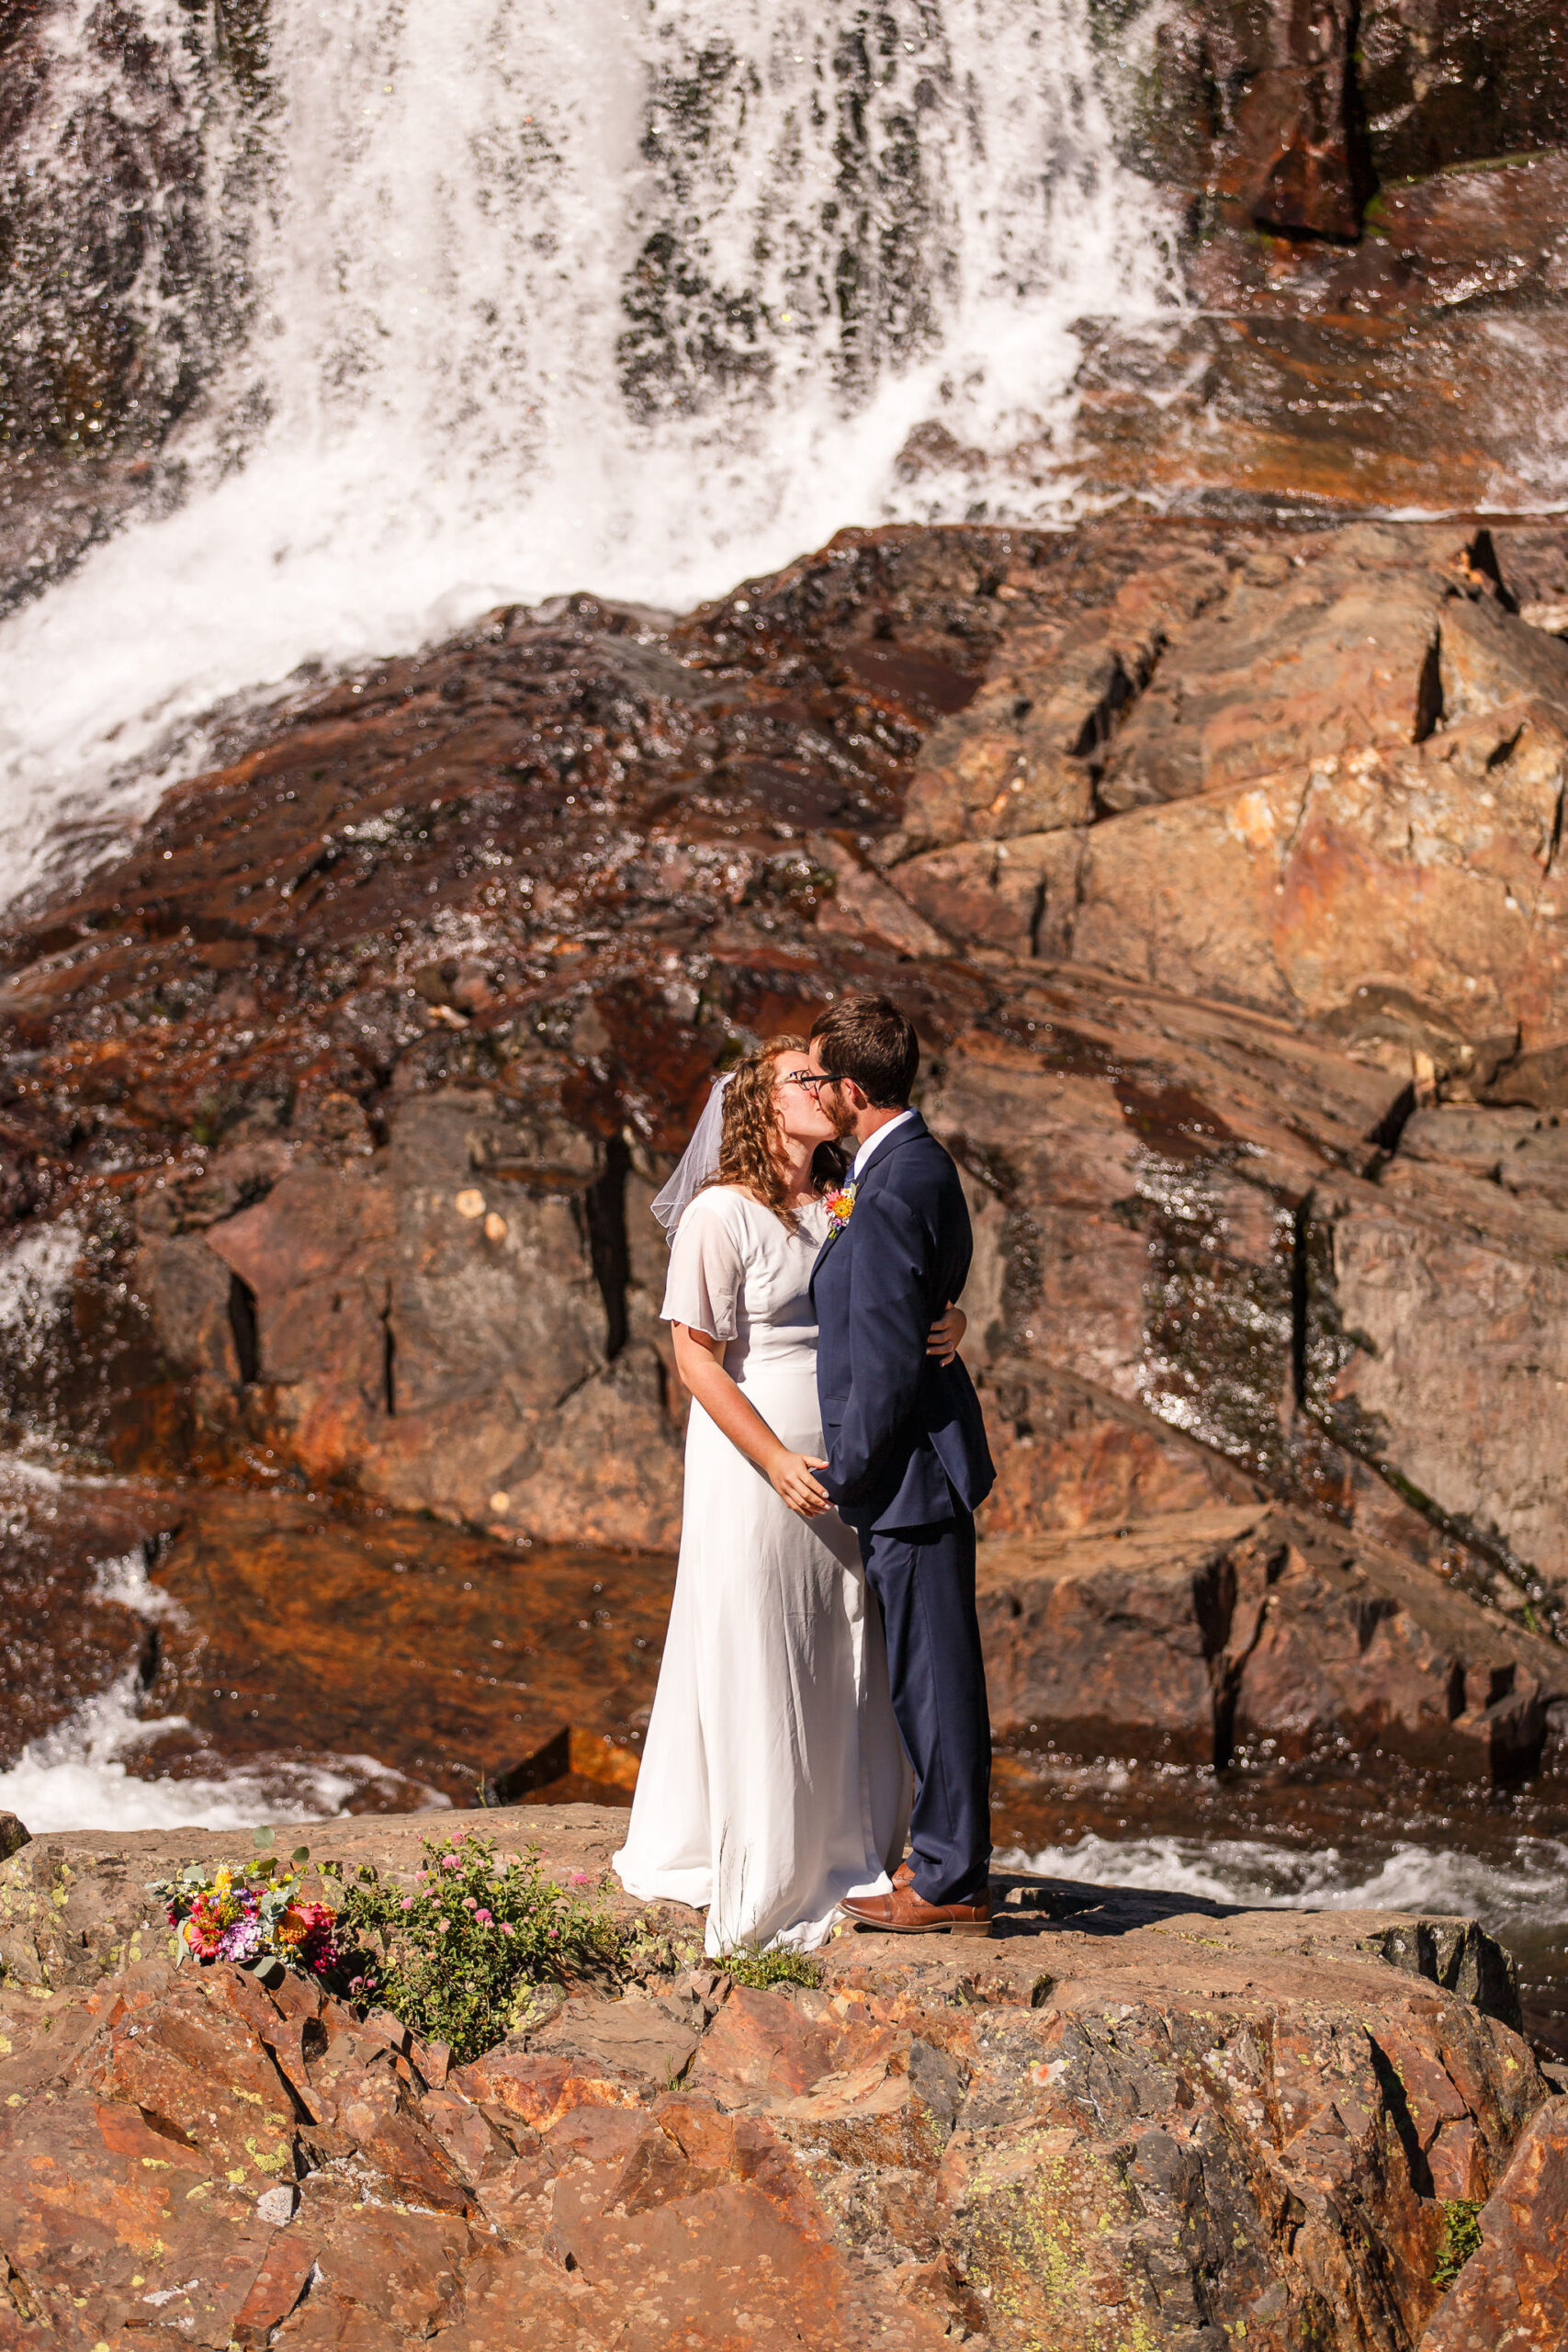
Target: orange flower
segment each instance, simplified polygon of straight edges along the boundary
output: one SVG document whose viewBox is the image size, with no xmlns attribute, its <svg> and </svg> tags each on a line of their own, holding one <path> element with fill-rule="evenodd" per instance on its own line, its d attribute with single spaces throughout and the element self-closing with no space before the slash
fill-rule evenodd
<svg viewBox="0 0 1568 2352">
<path fill-rule="evenodd" d="M 854 1205 L 857 1188 L 852 1182 L 824 1194 L 824 1200 L 833 1233 L 840 1232 L 848 1222 Z"/>
</svg>

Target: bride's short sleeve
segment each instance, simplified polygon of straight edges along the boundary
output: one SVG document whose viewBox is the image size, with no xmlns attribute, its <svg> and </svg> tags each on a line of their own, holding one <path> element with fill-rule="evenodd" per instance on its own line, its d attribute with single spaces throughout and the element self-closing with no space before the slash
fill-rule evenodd
<svg viewBox="0 0 1568 2352">
<path fill-rule="evenodd" d="M 682 1215 L 672 1247 L 661 1318 L 702 1330 L 720 1341 L 736 1338 L 746 1270 L 743 1249 L 726 1215 L 723 1200 L 716 1192 L 697 1195 Z"/>
</svg>

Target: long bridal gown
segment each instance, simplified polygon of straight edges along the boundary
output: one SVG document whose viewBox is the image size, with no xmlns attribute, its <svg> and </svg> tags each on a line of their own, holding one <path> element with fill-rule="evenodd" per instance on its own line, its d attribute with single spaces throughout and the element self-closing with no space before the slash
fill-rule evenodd
<svg viewBox="0 0 1568 2352">
<path fill-rule="evenodd" d="M 811 1521 L 796 1516 L 694 1399 L 686 1441 L 683 1531 L 670 1623 L 626 1840 L 613 1861 L 625 1888 L 638 1900 L 669 1899 L 708 1910 L 705 1948 L 711 1957 L 739 1946 L 810 1948 L 824 1940 L 843 1895 L 886 1892 L 904 1846 L 910 1780 L 891 1705 L 880 1611 L 866 1586 L 856 1535 L 830 1510 Z M 772 1210 L 728 1185 L 701 1192 L 684 1212 L 673 1245 L 662 1315 L 723 1341 L 725 1368 L 787 1447 L 822 1455 L 809 1274 L 827 1231 L 826 1212 L 811 1204 L 793 1237 Z"/>
</svg>

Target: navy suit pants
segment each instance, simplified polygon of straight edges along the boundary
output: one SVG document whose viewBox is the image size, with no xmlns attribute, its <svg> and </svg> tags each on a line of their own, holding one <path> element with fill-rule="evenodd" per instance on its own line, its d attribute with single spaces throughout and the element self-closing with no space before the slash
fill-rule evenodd
<svg viewBox="0 0 1568 2352">
<path fill-rule="evenodd" d="M 883 1610 L 893 1708 L 916 1779 L 910 1829 L 915 1889 L 922 1898 L 936 1905 L 974 1899 L 987 1889 L 990 1850 L 989 1791 L 991 1751 L 987 1700 L 976 1605 L 976 1535 L 973 1516 L 963 1514 L 930 1525 L 860 1533 L 866 1575 Z"/>
</svg>

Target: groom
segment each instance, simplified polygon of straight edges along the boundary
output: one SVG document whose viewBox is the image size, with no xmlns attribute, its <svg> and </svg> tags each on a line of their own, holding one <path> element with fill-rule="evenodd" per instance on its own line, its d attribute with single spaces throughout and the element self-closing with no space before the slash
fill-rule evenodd
<svg viewBox="0 0 1568 2352">
<path fill-rule="evenodd" d="M 846 1899 L 841 1909 L 860 1924 L 893 1932 L 991 1932 L 988 1894 L 990 1732 L 976 1605 L 975 1510 L 995 1483 L 980 1408 L 967 1372 L 957 1359 L 945 1367 L 926 1352 L 931 1324 L 961 1295 L 972 1258 L 970 1222 L 954 1163 L 908 1102 L 919 1060 L 914 1027 L 889 999 L 850 994 L 824 1011 L 812 1028 L 809 1060 L 823 1080 L 818 1094 L 845 1139 L 856 1139 L 850 1215 L 822 1247 L 811 1280 L 818 1327 L 818 1386 L 827 1464 L 817 1475 L 844 1520 L 858 1532 L 867 1577 L 884 1612 L 893 1708 L 915 1775 L 910 1860 L 897 1873 L 891 1895 Z"/>
</svg>

